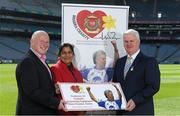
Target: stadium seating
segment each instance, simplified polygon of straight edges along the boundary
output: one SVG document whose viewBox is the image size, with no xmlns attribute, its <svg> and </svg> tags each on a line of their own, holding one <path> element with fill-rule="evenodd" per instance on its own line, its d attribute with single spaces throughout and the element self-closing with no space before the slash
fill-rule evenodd
<svg viewBox="0 0 180 116">
<path fill-rule="evenodd" d="M 142 44 L 141 47 L 142 52 L 147 55 L 153 57 L 155 57 L 158 61 L 160 63 L 180 63 L 180 46 L 176 44 Z"/>
<path fill-rule="evenodd" d="M 13 29 L 17 29 L 18 30 L 19 29 L 28 30 L 33 32 L 37 30 L 44 30 L 48 32 L 52 32 L 56 33 L 60 32 L 60 29 L 58 28 L 54 28 L 48 27 L 41 25 L 43 26 L 36 24 L 37 25 L 24 24 L 20 23 L 22 24 L 13 23 L 10 23 L 0 22 L 1 27 L 4 28 L 2 27 Z"/>
<path fill-rule="evenodd" d="M 0 36 L 0 58 L 6 60 L 12 60 L 16 62 L 16 61 L 20 61 L 27 51 L 28 51 L 29 47 L 29 39 L 27 38 L 16 37 Z M 47 60 L 50 62 L 56 61 L 57 59 L 58 47 L 59 46 L 55 45 L 59 43 L 58 40 L 51 40 L 50 43 L 50 47 L 47 54 Z"/>
<path fill-rule="evenodd" d="M 1 0 L 0 2 L 0 6 L 5 8 L 19 11 L 28 12 L 40 14 L 46 14 L 51 15 L 60 16 L 60 11 L 59 13 L 60 7 L 59 8 L 60 3 L 58 6 L 58 1 L 54 2 L 53 2 L 50 0 L 29 0 L 31 1 L 27 0 Z"/>
<path fill-rule="evenodd" d="M 129 28 L 137 29 L 140 33 L 142 41 L 141 48 L 144 53 L 150 56 L 156 57 L 157 61 L 161 63 L 180 63 L 180 49 L 179 45 L 180 31 L 179 23 L 180 15 L 180 4 L 179 0 L 132 0 L 105 0 L 101 1 L 95 0 L 75 0 L 77 1 L 71 0 L 0 0 L 0 9 L 3 13 L 0 18 L 1 19 L 0 26 L 0 60 L 8 60 L 19 61 L 23 56 L 29 48 L 29 40 L 31 33 L 39 29 L 47 31 L 50 35 L 51 39 L 50 47 L 48 51 L 47 57 L 49 62 L 55 62 L 57 59 L 58 48 L 61 42 L 60 40 L 61 28 L 61 3 L 67 3 L 90 4 L 95 4 L 124 5 L 125 3 L 130 6 L 129 19 Z M 158 18 L 158 13 L 161 13 L 161 17 Z"/>
<path fill-rule="evenodd" d="M 152 57 L 155 57 L 156 50 L 156 46 L 152 44 L 141 44 L 141 49 L 143 52 L 145 54 Z"/>
<path fill-rule="evenodd" d="M 180 12 L 174 12 L 177 11 L 180 9 L 180 2 L 177 0 L 145 0 L 126 0 L 128 5 L 130 6 L 130 20 L 145 21 L 180 21 L 177 19 L 180 19 Z M 158 13 L 161 13 L 161 17 L 158 18 Z M 135 16 L 133 17 L 132 18 L 132 13 L 135 13 Z"/>
</svg>

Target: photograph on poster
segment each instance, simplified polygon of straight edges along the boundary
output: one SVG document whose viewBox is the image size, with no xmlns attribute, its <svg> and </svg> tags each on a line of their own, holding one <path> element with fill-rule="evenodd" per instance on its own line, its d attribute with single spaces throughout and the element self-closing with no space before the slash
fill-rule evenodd
<svg viewBox="0 0 180 116">
<path fill-rule="evenodd" d="M 68 111 L 86 111 L 105 110 L 124 110 L 126 106 L 126 100 L 123 92 L 119 83 L 111 83 L 97 84 L 79 83 L 59 83 L 60 90 L 64 101 L 66 102 L 65 107 L 66 107 Z"/>
<path fill-rule="evenodd" d="M 92 57 L 93 61 L 93 62 L 95 66 L 91 68 L 85 68 L 80 70 L 83 77 L 86 83 L 99 83 L 108 82 L 112 80 L 113 72 L 113 68 L 111 67 L 106 67 L 106 62 L 107 62 L 106 58 L 106 54 L 105 51 L 101 50 L 98 50 L 94 52 Z"/>
</svg>

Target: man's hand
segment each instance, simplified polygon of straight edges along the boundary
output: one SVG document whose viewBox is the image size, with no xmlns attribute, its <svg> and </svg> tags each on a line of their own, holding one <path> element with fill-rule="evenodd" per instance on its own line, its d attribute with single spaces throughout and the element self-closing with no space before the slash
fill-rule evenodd
<svg viewBox="0 0 180 116">
<path fill-rule="evenodd" d="M 127 103 L 125 111 L 126 110 L 127 111 L 131 111 L 136 107 L 135 103 L 131 98 Z"/>
</svg>

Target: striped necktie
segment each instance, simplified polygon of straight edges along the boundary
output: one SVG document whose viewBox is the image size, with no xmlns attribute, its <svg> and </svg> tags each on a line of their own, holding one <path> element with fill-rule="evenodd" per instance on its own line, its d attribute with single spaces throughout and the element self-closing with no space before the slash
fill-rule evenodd
<svg viewBox="0 0 180 116">
<path fill-rule="evenodd" d="M 124 80 L 130 67 L 132 63 L 132 57 L 127 57 L 126 63 L 124 69 Z"/>
</svg>

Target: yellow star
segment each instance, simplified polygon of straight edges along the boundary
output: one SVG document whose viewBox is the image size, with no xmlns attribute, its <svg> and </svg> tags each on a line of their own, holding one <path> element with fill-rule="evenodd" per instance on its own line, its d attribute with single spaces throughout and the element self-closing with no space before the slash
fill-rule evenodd
<svg viewBox="0 0 180 116">
<path fill-rule="evenodd" d="M 104 22 L 103 27 L 108 29 L 109 30 L 112 28 L 117 28 L 115 26 L 115 22 L 116 22 L 114 18 L 113 20 L 111 15 L 107 16 L 103 16 L 103 18 L 102 18 L 105 23 Z"/>
</svg>

